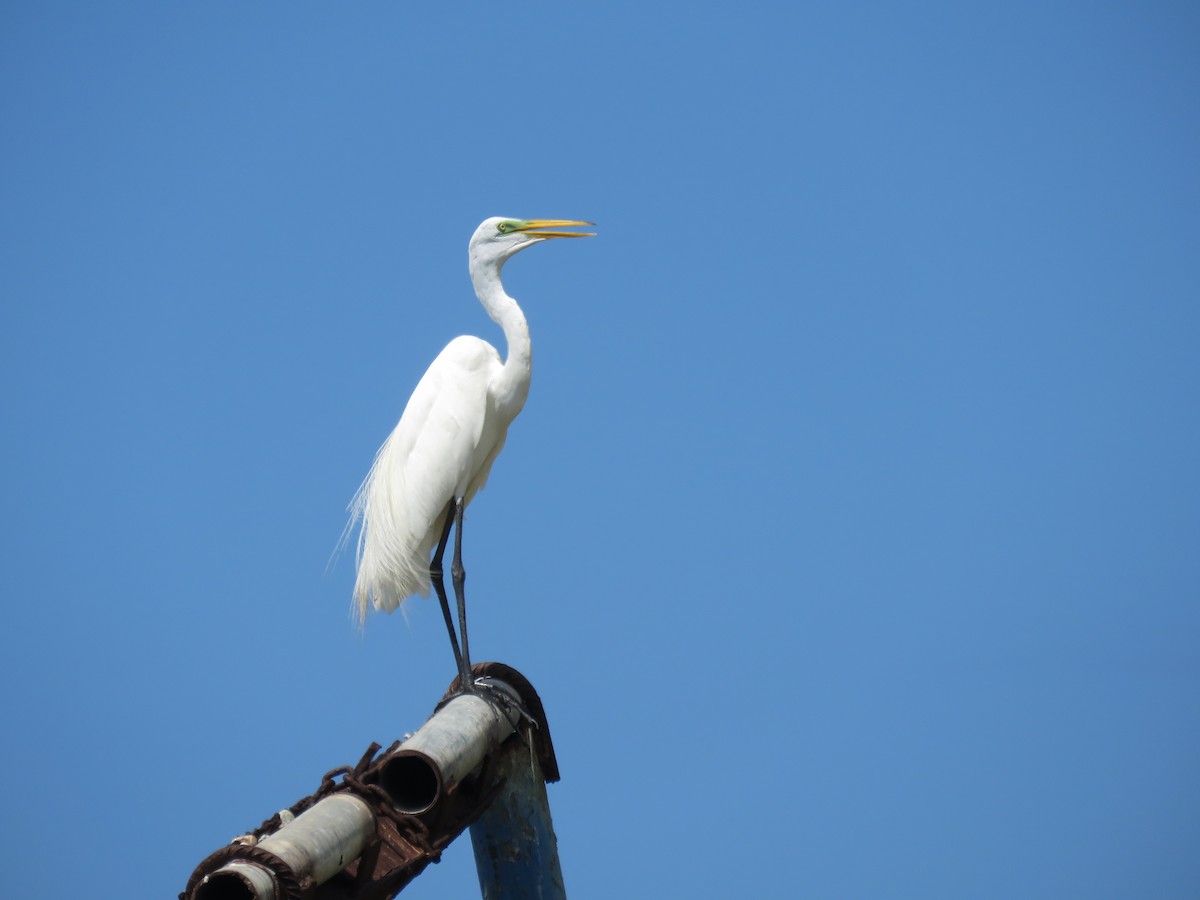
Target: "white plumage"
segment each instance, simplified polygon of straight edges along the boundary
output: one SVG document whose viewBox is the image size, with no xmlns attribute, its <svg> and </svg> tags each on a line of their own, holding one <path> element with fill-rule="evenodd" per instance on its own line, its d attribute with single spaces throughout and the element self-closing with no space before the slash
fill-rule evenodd
<svg viewBox="0 0 1200 900">
<path fill-rule="evenodd" d="M 480 339 L 464 335 L 451 342 L 434 361 L 411 396 L 400 421 L 378 453 L 371 470 L 353 502 L 352 513 L 362 519 L 358 551 L 358 574 L 354 595 L 357 616 L 364 619 L 370 602 L 377 609 L 392 612 L 410 595 L 428 596 L 430 555 L 441 534 L 450 499 L 461 496 L 465 506 L 485 484 L 492 464 L 504 443 L 508 426 L 521 407 L 499 410 L 487 390 L 504 366 L 496 349 Z"/>
<path fill-rule="evenodd" d="M 508 347 L 507 361 L 488 343 L 471 335 L 456 338 L 439 354 L 418 383 L 395 429 L 380 449 L 370 471 L 351 504 L 351 525 L 361 518 L 358 546 L 358 571 L 354 594 L 354 613 L 362 623 L 371 607 L 390 612 L 411 596 L 429 594 L 431 555 L 448 528 L 446 518 L 465 507 L 485 484 L 496 457 L 504 446 L 508 428 L 526 401 L 531 377 L 531 343 L 526 319 L 515 301 L 505 293 L 499 277 L 505 261 L 521 249 L 550 238 L 588 236 L 582 232 L 549 230 L 591 223 L 562 220 L 528 220 L 489 218 L 478 227 L 469 243 L 469 268 L 475 291 L 486 312 L 503 328 Z M 466 652 L 460 657 L 441 580 L 435 582 L 460 667 L 466 663 Z M 461 583 L 456 579 L 461 631 L 465 618 Z"/>
</svg>

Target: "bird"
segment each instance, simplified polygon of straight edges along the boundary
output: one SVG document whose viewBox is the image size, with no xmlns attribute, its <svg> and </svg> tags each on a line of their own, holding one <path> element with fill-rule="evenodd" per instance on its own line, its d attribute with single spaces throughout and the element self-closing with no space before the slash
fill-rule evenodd
<svg viewBox="0 0 1200 900">
<path fill-rule="evenodd" d="M 528 322 L 516 301 L 505 292 L 500 275 L 505 262 L 521 250 L 550 239 L 595 236 L 592 232 L 560 230 L 594 225 L 579 220 L 490 217 L 479 224 L 468 244 L 469 273 L 479 303 L 504 332 L 508 354 L 503 360 L 494 346 L 475 336 L 456 337 L 438 355 L 417 384 L 395 428 L 377 452 L 368 474 L 351 501 L 347 534 L 359 522 L 356 581 L 353 591 L 353 613 L 362 628 L 371 608 L 390 613 L 413 595 L 428 596 L 431 583 L 437 595 L 453 650 L 461 691 L 472 692 L 465 601 L 465 572 L 462 561 L 463 513 L 484 486 L 506 440 L 507 430 L 526 402 L 531 380 L 532 350 Z M 444 586 L 443 560 L 452 526 L 455 534 L 451 572 L 458 617 L 458 637 Z"/>
</svg>

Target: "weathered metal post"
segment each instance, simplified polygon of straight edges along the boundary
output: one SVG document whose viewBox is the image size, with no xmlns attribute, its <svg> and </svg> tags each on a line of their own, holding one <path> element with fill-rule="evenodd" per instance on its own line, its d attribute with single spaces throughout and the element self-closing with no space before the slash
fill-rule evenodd
<svg viewBox="0 0 1200 900">
<path fill-rule="evenodd" d="M 377 757 L 380 745 L 372 744 L 357 765 L 327 772 L 319 789 L 198 864 L 179 900 L 384 900 L 395 896 L 471 824 L 487 816 L 474 843 L 484 897 L 490 900 L 534 896 L 555 900 L 565 897 L 543 782 L 558 780 L 558 769 L 541 700 L 529 682 L 515 670 L 496 662 L 477 665 L 473 673 L 480 692 L 449 695 L 420 730 Z"/>
<path fill-rule="evenodd" d="M 511 739 L 501 750 L 496 765 L 496 774 L 504 780 L 504 786 L 485 812 L 469 827 L 483 900 L 523 900 L 528 897 L 543 900 L 567 900 L 542 768 L 532 746 Z"/>
</svg>

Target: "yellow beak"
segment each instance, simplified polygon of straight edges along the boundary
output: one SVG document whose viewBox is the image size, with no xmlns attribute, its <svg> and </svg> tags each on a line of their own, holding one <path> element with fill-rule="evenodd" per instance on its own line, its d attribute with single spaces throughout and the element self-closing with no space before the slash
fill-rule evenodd
<svg viewBox="0 0 1200 900">
<path fill-rule="evenodd" d="M 552 230 L 565 227 L 588 226 L 594 226 L 595 223 L 583 221 L 546 219 L 548 220 L 527 220 L 515 230 L 531 235 L 544 238 L 570 238 L 594 236 L 594 233 Z"/>
</svg>

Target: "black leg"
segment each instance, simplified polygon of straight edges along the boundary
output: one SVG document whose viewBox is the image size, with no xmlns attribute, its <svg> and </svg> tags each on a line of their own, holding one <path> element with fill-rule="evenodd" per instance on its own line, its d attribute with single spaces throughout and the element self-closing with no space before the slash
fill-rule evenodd
<svg viewBox="0 0 1200 900">
<path fill-rule="evenodd" d="M 464 504 L 459 498 L 455 504 L 455 547 L 452 565 L 452 581 L 456 596 L 462 651 L 460 662 L 460 676 L 462 689 L 469 692 L 473 689 L 470 673 L 471 666 L 468 645 L 465 604 L 465 570 L 463 566 L 461 553 Z"/>
<path fill-rule="evenodd" d="M 455 520 L 457 504 L 453 498 L 447 507 L 444 527 L 437 547 L 430 565 L 430 577 L 438 597 L 454 654 L 456 666 L 461 674 L 463 670 L 463 657 L 460 651 L 446 592 L 444 587 L 442 561 L 447 544 L 451 527 Z"/>
</svg>

